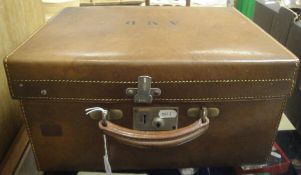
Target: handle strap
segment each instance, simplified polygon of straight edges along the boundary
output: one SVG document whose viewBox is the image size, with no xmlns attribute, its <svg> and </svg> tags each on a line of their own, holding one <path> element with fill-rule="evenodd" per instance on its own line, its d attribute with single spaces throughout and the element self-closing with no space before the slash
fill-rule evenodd
<svg viewBox="0 0 301 175">
<path fill-rule="evenodd" d="M 206 116 L 201 118 L 197 121 L 190 125 L 179 129 L 168 131 L 141 131 L 129 129 L 115 124 L 109 121 L 106 121 L 106 125 L 103 125 L 104 122 L 101 119 L 99 122 L 99 128 L 106 134 L 116 139 L 121 142 L 135 147 L 152 148 L 162 148 L 176 146 L 181 145 L 185 143 L 193 140 L 202 135 L 209 127 L 209 118 Z"/>
</svg>

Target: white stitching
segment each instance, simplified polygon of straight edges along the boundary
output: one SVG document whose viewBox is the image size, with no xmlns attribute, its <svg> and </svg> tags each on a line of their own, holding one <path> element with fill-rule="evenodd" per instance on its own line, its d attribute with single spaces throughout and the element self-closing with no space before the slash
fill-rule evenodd
<svg viewBox="0 0 301 175">
<path fill-rule="evenodd" d="M 10 80 L 10 75 L 8 67 L 8 60 L 9 56 L 10 56 L 14 53 L 28 41 L 37 33 L 45 26 L 50 22 L 46 23 L 46 22 L 42 24 L 33 32 L 33 33 L 28 36 L 28 38 L 21 42 L 12 52 L 8 54 L 4 60 L 4 64 L 6 69 L 7 74 L 8 84 L 12 97 L 14 97 L 14 93 L 12 89 L 12 84 L 10 82 L 11 78 Z"/>
<path fill-rule="evenodd" d="M 276 135 L 277 134 L 279 125 L 283 114 L 283 112 L 287 102 L 287 99 L 285 99 L 282 103 L 281 105 L 280 114 L 276 115 L 278 116 L 278 120 L 277 121 L 276 126 L 273 131 L 274 131 L 273 138 L 275 139 L 273 139 L 271 144 L 270 144 L 271 146 L 270 147 L 271 149 L 275 141 Z M 267 158 L 266 161 L 268 158 L 267 156 Z"/>
<path fill-rule="evenodd" d="M 89 80 L 12 80 L 15 82 L 48 82 L 65 83 L 95 83 L 112 84 L 114 83 L 119 84 L 133 84 L 138 82 L 134 81 L 105 81 Z"/>
<path fill-rule="evenodd" d="M 271 82 L 288 81 L 293 81 L 290 79 L 246 79 L 248 80 L 244 79 L 241 80 L 237 79 L 239 80 L 233 79 L 229 79 L 231 80 L 192 80 L 176 81 L 164 81 L 152 82 L 155 83 L 221 83 L 219 82 L 224 83 L 242 82 Z"/>
<path fill-rule="evenodd" d="M 23 117 L 25 121 L 25 125 L 27 130 L 28 136 L 30 140 L 31 146 L 33 152 L 34 158 L 35 158 L 38 169 L 40 170 L 40 165 L 38 160 L 37 155 L 35 150 L 33 141 L 30 129 L 30 124 L 26 116 L 25 109 L 23 105 L 23 102 L 24 101 L 20 100 L 21 112 L 22 110 Z"/>
<path fill-rule="evenodd" d="M 111 102 L 128 101 L 132 101 L 132 99 L 107 99 L 91 98 L 84 98 L 68 97 L 20 97 L 20 99 L 33 99 L 50 100 L 70 100 L 87 101 L 96 101 Z"/>
<path fill-rule="evenodd" d="M 293 80 L 289 78 L 284 78 L 286 79 L 239 79 L 219 80 L 179 80 L 161 81 L 157 81 L 151 82 L 155 84 L 172 83 L 224 83 L 243 82 L 272 82 L 289 81 L 293 81 Z M 22 80 L 12 80 L 15 82 L 47 82 L 66 83 L 91 83 L 110 84 L 133 84 L 138 82 L 136 81 L 108 81 L 88 80 L 56 80 L 58 79 L 48 80 L 41 79 L 39 80 L 31 80 L 26 79 Z"/>
<path fill-rule="evenodd" d="M 154 99 L 154 101 L 171 102 L 189 102 L 208 101 L 212 101 L 231 100 L 241 100 L 260 99 L 264 99 L 279 98 L 283 98 L 288 97 L 285 95 L 280 95 L 276 96 L 253 96 L 233 97 L 227 97 L 213 98 L 207 97 L 209 98 L 180 98 L 172 99 L 174 98 L 164 99 L 160 98 Z M 120 102 L 133 101 L 133 99 L 108 99 L 88 98 L 71 98 L 65 97 L 67 98 L 61 97 L 20 97 L 20 99 L 31 99 L 50 100 L 69 100 L 88 101 L 100 101 L 106 103 Z"/>
<path fill-rule="evenodd" d="M 6 70 L 8 85 L 9 89 L 11 93 L 12 97 L 14 97 L 14 91 L 12 89 L 12 84 L 9 82 L 11 82 L 10 75 L 8 67 L 8 58 L 7 56 L 4 60 L 4 65 Z"/>
<path fill-rule="evenodd" d="M 295 67 L 292 78 L 293 78 L 292 81 L 291 89 L 290 90 L 290 94 L 294 93 L 293 92 L 294 86 L 295 88 L 296 78 L 296 73 L 298 69 L 298 63 L 295 63 Z"/>
<path fill-rule="evenodd" d="M 161 98 L 154 99 L 154 101 L 158 100 L 159 101 L 210 101 L 214 100 L 212 101 L 225 100 L 232 100 L 249 99 L 260 99 L 277 98 L 283 98 L 288 96 L 285 95 L 280 95 L 276 96 L 251 96 L 235 97 L 221 97 L 219 98 L 215 97 L 209 98 L 211 97 L 207 98 L 197 98 L 191 99 L 193 98 L 183 99 L 159 99 Z"/>
</svg>

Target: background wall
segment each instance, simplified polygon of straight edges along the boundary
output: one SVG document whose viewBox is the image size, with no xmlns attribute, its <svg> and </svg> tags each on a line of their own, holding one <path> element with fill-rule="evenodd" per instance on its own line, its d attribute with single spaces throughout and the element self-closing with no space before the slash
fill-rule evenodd
<svg viewBox="0 0 301 175">
<path fill-rule="evenodd" d="M 236 8 L 246 16 L 252 20 L 254 16 L 255 2 L 255 0 L 237 0 L 235 1 L 236 5 Z"/>
<path fill-rule="evenodd" d="M 4 69 L 3 63 L 3 59 L 34 32 L 38 28 L 44 23 L 44 14 L 42 4 L 40 0 L 0 0 L 0 162 L 16 134 L 17 134 L 22 122 L 22 118 L 20 117 L 19 106 L 17 101 L 11 99 L 9 92 Z"/>
</svg>

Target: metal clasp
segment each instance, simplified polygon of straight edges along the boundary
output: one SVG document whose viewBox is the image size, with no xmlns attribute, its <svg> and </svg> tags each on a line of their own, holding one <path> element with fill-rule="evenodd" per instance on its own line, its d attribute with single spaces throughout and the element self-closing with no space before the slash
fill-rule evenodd
<svg viewBox="0 0 301 175">
<path fill-rule="evenodd" d="M 126 90 L 126 94 L 129 96 L 134 96 L 134 102 L 137 103 L 152 103 L 153 97 L 154 96 L 158 96 L 161 94 L 161 90 L 158 88 L 151 88 L 151 85 L 152 81 L 150 76 L 139 76 L 138 79 L 138 88 L 127 88 Z"/>
</svg>

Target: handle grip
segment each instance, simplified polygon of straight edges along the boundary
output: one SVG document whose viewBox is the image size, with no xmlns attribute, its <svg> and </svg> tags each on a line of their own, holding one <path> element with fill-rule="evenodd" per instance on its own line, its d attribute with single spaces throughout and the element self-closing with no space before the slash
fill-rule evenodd
<svg viewBox="0 0 301 175">
<path fill-rule="evenodd" d="M 206 116 L 201 118 L 195 122 L 185 127 L 179 129 L 167 131 L 141 131 L 129 129 L 115 124 L 109 121 L 103 122 L 105 121 L 100 120 L 98 124 L 100 129 L 106 134 L 125 144 L 130 145 L 135 147 L 150 148 L 163 148 L 176 146 L 181 145 L 188 142 L 193 140 L 202 135 L 209 127 L 209 118 Z M 107 125 L 103 125 L 104 122 Z"/>
</svg>

